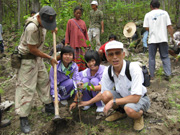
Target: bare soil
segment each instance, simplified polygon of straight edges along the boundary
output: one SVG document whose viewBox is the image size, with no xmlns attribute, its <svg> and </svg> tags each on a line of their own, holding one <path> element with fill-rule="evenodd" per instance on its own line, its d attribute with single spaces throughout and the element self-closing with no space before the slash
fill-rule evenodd
<svg viewBox="0 0 180 135">
<path fill-rule="evenodd" d="M 105 122 L 105 116 L 98 120 L 96 119 L 97 113 L 95 113 L 96 107 L 92 107 L 86 111 L 81 111 L 81 116 L 82 122 L 79 121 L 78 108 L 74 109 L 71 115 L 68 110 L 68 106 L 64 106 L 60 105 L 60 116 L 63 118 L 57 122 L 52 121 L 54 115 L 43 113 L 44 106 L 36 94 L 34 98 L 30 116 L 29 115 L 29 119 L 31 126 L 32 132 L 28 135 L 180 135 L 180 72 L 180 62 L 176 63 L 172 60 L 172 69 L 173 73 L 172 77 L 170 81 L 165 81 L 162 75 L 157 75 L 155 79 L 151 82 L 151 86 L 148 89 L 148 95 L 151 100 L 151 106 L 147 113 L 144 114 L 145 127 L 142 131 L 138 132 L 133 130 L 133 120 L 127 117 L 127 118 L 113 122 Z M 6 53 L 6 57 L 0 58 L 0 88 L 6 92 L 2 95 L 2 102 L 7 100 L 14 101 L 15 97 L 15 85 L 16 79 L 15 72 L 10 66 L 10 54 Z M 3 119 L 7 118 L 11 120 L 11 125 L 5 128 L 0 128 L 0 135 L 22 135 L 20 128 L 19 117 L 15 114 L 14 105 L 3 113 Z M 141 58 L 143 54 L 138 54 L 132 57 L 137 57 Z M 147 57 L 146 53 L 143 57 Z M 72 100 L 68 102 L 71 104 Z"/>
</svg>

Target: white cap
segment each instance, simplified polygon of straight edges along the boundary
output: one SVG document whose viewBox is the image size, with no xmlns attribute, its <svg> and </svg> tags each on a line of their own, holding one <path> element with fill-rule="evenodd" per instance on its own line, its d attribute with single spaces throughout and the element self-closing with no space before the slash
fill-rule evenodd
<svg viewBox="0 0 180 135">
<path fill-rule="evenodd" d="M 107 50 L 114 49 L 123 49 L 123 43 L 122 43 L 118 41 L 113 40 L 113 41 L 108 42 L 105 47 L 105 51 L 107 52 Z"/>
<path fill-rule="evenodd" d="M 94 4 L 92 5 L 97 5 L 98 7 L 98 2 L 97 1 L 93 1 L 92 0 L 91 5 Z"/>
</svg>

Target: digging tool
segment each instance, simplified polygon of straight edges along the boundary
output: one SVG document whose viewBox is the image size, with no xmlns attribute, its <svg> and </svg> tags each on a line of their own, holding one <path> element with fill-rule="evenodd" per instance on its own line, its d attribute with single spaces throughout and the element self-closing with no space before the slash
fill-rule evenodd
<svg viewBox="0 0 180 135">
<path fill-rule="evenodd" d="M 53 121 L 56 121 L 62 118 L 60 116 L 59 114 L 59 110 L 58 99 L 57 84 L 57 66 L 55 63 L 54 68 L 54 87 L 55 99 L 54 103 L 55 109 L 55 115 Z M 56 35 L 54 31 L 53 34 L 53 42 L 54 56 L 55 61 L 56 59 Z"/>
</svg>

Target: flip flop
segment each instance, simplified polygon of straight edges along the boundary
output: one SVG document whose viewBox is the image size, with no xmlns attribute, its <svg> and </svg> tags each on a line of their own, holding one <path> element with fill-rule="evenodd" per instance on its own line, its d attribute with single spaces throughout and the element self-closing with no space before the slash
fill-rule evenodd
<svg viewBox="0 0 180 135">
<path fill-rule="evenodd" d="M 97 120 L 100 119 L 105 116 L 103 112 L 102 112 L 98 113 L 98 115 L 96 117 Z"/>
<path fill-rule="evenodd" d="M 3 120 L 0 122 L 0 128 L 3 128 L 10 125 L 11 123 L 11 121 L 7 119 Z"/>
<path fill-rule="evenodd" d="M 12 101 L 4 101 L 6 102 L 2 102 L 0 105 L 0 109 L 4 111 L 5 110 L 7 109 L 15 103 Z"/>
</svg>

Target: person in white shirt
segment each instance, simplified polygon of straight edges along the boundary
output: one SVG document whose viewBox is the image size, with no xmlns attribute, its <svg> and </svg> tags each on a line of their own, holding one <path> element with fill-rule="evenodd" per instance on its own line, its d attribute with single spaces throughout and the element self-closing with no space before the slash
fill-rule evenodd
<svg viewBox="0 0 180 135">
<path fill-rule="evenodd" d="M 180 27 L 177 26 L 177 31 L 173 34 L 174 40 L 172 40 L 172 37 L 170 40 L 173 45 L 174 43 L 174 47 L 171 48 L 170 46 L 169 53 L 169 54 L 175 57 L 176 58 L 176 62 L 178 62 L 180 57 Z"/>
<path fill-rule="evenodd" d="M 112 108 L 116 110 L 117 111 L 105 119 L 107 121 L 114 121 L 121 118 L 125 117 L 126 115 L 133 119 L 134 119 L 134 129 L 139 131 L 143 129 L 144 127 L 143 113 L 147 111 L 150 106 L 150 101 L 146 93 L 147 93 L 147 89 L 142 84 L 144 81 L 142 70 L 138 64 L 137 62 L 131 62 L 129 66 L 130 76 L 131 74 L 132 81 L 129 80 L 125 74 L 126 65 L 126 61 L 124 60 L 125 54 L 123 50 L 123 43 L 116 41 L 113 40 L 106 44 L 105 50 L 107 55 L 107 59 L 110 64 L 113 68 L 111 68 L 111 73 L 114 80 L 114 83 L 110 78 L 108 72 L 108 68 L 104 70 L 104 71 L 101 82 L 101 91 L 97 96 L 90 100 L 81 102 L 80 103 L 79 107 L 81 106 L 85 106 L 96 102 L 100 100 L 101 100 L 105 103 L 104 112 L 107 116 L 109 110 Z M 115 87 L 115 90 L 112 89 Z"/>
<path fill-rule="evenodd" d="M 171 65 L 170 60 L 168 54 L 168 35 L 167 31 L 169 32 L 171 37 L 173 38 L 173 29 L 171 25 L 171 21 L 169 16 L 167 12 L 163 10 L 159 9 L 160 5 L 159 1 L 157 0 L 152 0 L 150 4 L 151 11 L 146 14 L 144 20 L 143 27 L 145 27 L 149 32 L 149 37 L 148 41 L 149 49 L 149 67 L 151 79 L 153 80 L 155 75 L 154 76 L 155 68 L 155 58 L 157 50 L 158 47 L 161 59 L 163 64 L 163 68 L 165 73 L 165 80 L 169 80 L 169 78 L 171 74 Z"/>
</svg>

